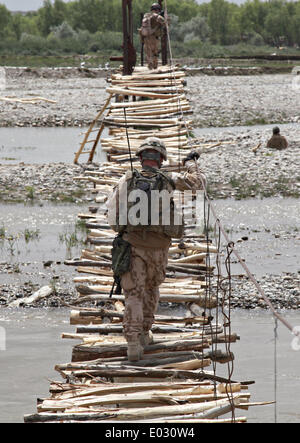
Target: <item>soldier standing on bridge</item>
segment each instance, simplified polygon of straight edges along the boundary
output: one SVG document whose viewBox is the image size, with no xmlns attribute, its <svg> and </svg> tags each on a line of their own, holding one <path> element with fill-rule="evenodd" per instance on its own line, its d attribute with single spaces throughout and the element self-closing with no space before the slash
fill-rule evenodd
<svg viewBox="0 0 300 443">
<path fill-rule="evenodd" d="M 146 13 L 143 18 L 141 27 L 139 30 L 141 38 L 143 42 L 146 55 L 147 65 L 150 70 L 157 69 L 158 65 L 159 47 L 159 41 L 162 34 L 163 27 L 165 26 L 165 20 L 161 14 L 161 7 L 158 3 L 154 3 L 151 7 L 151 12 Z"/>
<path fill-rule="evenodd" d="M 195 191 L 202 188 L 199 168 L 196 163 L 199 157 L 197 151 L 191 151 L 183 161 L 187 169 L 185 173 L 165 173 L 160 170 L 163 161 L 167 159 L 167 152 L 164 144 L 159 138 L 151 137 L 145 140 L 139 148 L 136 154 L 140 159 L 142 167 L 141 173 L 135 169 L 126 173 L 120 180 L 109 199 L 108 204 L 108 221 L 113 230 L 119 233 L 114 242 L 112 253 L 112 263 L 114 271 L 114 276 L 118 275 L 120 284 L 125 296 L 125 310 L 123 322 L 124 333 L 128 346 L 128 360 L 137 362 L 143 355 L 143 348 L 152 342 L 151 329 L 159 300 L 159 287 L 165 279 L 168 259 L 168 253 L 172 238 L 181 238 L 183 234 L 183 219 L 179 223 L 175 222 L 177 210 L 172 197 L 175 189 L 182 191 Z M 134 223 L 130 217 L 133 207 L 129 202 L 133 202 L 132 196 L 135 192 L 135 199 L 143 200 L 145 194 L 144 206 L 140 210 L 140 218 L 145 217 L 144 222 Z M 153 206 L 155 192 L 159 192 L 162 199 L 153 211 Z M 153 215 L 159 218 L 153 224 Z M 165 214 L 169 214 L 167 218 L 163 218 Z"/>
</svg>

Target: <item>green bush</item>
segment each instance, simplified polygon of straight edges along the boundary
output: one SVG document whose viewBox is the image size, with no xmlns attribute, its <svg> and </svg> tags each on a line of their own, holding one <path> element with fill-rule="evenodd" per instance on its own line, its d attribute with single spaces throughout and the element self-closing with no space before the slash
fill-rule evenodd
<svg viewBox="0 0 300 443">
<path fill-rule="evenodd" d="M 48 49 L 47 44 L 47 39 L 46 39 L 42 37 L 25 33 L 24 32 L 21 36 L 20 41 L 20 45 L 22 49 L 22 53 L 23 53 L 27 52 L 28 54 L 37 55 L 41 53 L 43 53 Z"/>
<path fill-rule="evenodd" d="M 170 36 L 172 43 L 173 55 L 177 57 L 191 56 L 196 57 L 215 57 L 233 53 L 236 55 L 260 53 L 264 51 L 270 51 L 270 46 L 289 47 L 284 52 L 293 51 L 294 54 L 300 44 L 300 0 L 291 1 L 277 0 L 267 2 L 260 0 L 248 0 L 240 5 L 224 0 L 213 0 L 199 5 L 196 0 L 168 0 L 168 9 L 170 20 Z M 23 14 L 13 14 L 0 4 L 0 55 L 20 54 L 41 55 L 85 54 L 89 52 L 109 54 L 114 53 L 120 54 L 122 50 L 122 17 L 121 0 L 76 0 L 66 3 L 62 0 L 44 0 L 43 7 L 36 11 Z M 134 1 L 133 16 L 134 44 L 139 54 L 140 42 L 137 31 L 141 21 L 141 14 L 149 10 L 149 0 Z"/>
</svg>

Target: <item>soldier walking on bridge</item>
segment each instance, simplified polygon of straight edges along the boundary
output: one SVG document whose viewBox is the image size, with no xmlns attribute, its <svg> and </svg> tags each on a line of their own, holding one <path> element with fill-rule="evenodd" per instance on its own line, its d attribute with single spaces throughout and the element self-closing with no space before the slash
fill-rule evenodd
<svg viewBox="0 0 300 443">
<path fill-rule="evenodd" d="M 162 162 L 167 159 L 167 153 L 165 145 L 160 138 L 150 137 L 143 142 L 137 151 L 142 167 L 141 171 L 134 169 L 128 172 L 122 177 L 108 201 L 108 221 L 113 230 L 119 233 L 114 242 L 112 253 L 112 262 L 115 278 L 117 274 L 125 296 L 125 310 L 123 324 L 125 337 L 128 344 L 128 360 L 137 361 L 143 357 L 143 347 L 151 343 L 152 339 L 151 329 L 159 300 L 159 287 L 165 279 L 168 259 L 168 253 L 172 238 L 181 238 L 183 234 L 183 221 L 175 222 L 176 214 L 176 207 L 172 197 L 175 189 L 182 191 L 195 191 L 201 189 L 201 171 L 196 163 L 199 157 L 197 151 L 191 151 L 183 161 L 187 172 L 177 173 L 166 173 L 161 171 Z M 138 224 L 134 219 L 133 197 L 144 203 L 140 209 Z M 153 211 L 155 192 L 162 198 Z"/>
<path fill-rule="evenodd" d="M 163 27 L 165 26 L 165 20 L 161 14 L 161 7 L 158 3 L 154 3 L 151 7 L 151 12 L 146 13 L 143 18 L 141 27 L 139 30 L 141 38 L 143 42 L 146 55 L 147 65 L 150 70 L 157 69 L 158 65 L 159 47 L 159 41 L 162 34 Z"/>
</svg>

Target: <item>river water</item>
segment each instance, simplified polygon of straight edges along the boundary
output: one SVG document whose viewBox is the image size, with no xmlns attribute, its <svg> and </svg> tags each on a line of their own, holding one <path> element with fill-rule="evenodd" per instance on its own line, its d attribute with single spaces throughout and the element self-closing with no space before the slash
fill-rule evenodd
<svg viewBox="0 0 300 443">
<path fill-rule="evenodd" d="M 18 128 L 0 128 L 0 164 L 13 164 L 21 162 L 35 164 L 54 162 L 61 162 L 72 163 L 75 154 L 78 150 L 83 139 L 86 128 L 72 128 L 48 127 L 44 128 L 26 127 Z M 197 128 L 193 131 L 197 137 L 203 136 L 222 137 L 227 134 L 237 134 L 244 133 L 248 131 L 263 130 L 267 134 L 271 134 L 274 125 L 255 125 L 249 127 L 245 126 L 241 126 L 214 128 Z M 298 130 L 300 125 L 297 123 L 279 125 L 283 132 L 293 128 Z M 105 154 L 101 152 L 101 149 L 97 149 L 94 158 L 95 163 L 105 160 Z M 108 129 L 106 128 L 103 133 L 102 138 L 108 137 Z"/>
<path fill-rule="evenodd" d="M 24 414 L 36 412 L 36 398 L 48 396 L 49 379 L 61 380 L 53 369 L 56 364 L 70 361 L 73 341 L 61 339 L 61 332 L 73 332 L 75 328 L 69 325 L 69 311 L 64 309 L 29 309 L 15 310 L 0 307 L 0 422 L 22 422 Z M 299 220 L 300 212 L 299 201 L 294 199 L 271 198 L 262 200 L 255 199 L 238 201 L 224 200 L 213 202 L 220 219 L 239 252 L 245 259 L 252 273 L 259 277 L 267 273 L 280 274 L 286 272 L 299 272 Z M 19 284 L 29 278 L 37 283 L 48 284 L 52 274 L 47 274 L 42 265 L 42 261 L 51 260 L 59 264 L 70 254 L 74 258 L 81 248 L 80 242 L 71 251 L 61 239 L 73 233 L 78 208 L 74 205 L 61 205 L 27 206 L 14 204 L 0 206 L 0 227 L 5 226 L 8 232 L 19 238 L 13 245 L 3 241 L 0 247 L 1 261 L 20 264 L 21 273 L 1 274 L 1 283 Z M 231 347 L 236 357 L 233 377 L 236 380 L 255 380 L 256 384 L 250 386 L 251 401 L 273 401 L 275 396 L 274 340 L 274 320 L 268 312 L 258 309 L 252 311 L 235 310 L 232 314 L 233 329 L 242 339 Z M 0 164 L 23 163 L 72 162 L 74 153 L 78 148 L 80 129 L 48 128 L 1 128 Z M 277 346 L 277 422 L 296 423 L 300 421 L 300 352 L 292 349 L 292 334 L 279 324 Z M 271 406 L 252 407 L 248 411 L 238 411 L 238 415 L 246 415 L 250 422 L 275 422 L 275 407 Z M 284 315 L 294 327 L 300 325 L 300 313 L 285 311 Z M 27 243 L 22 236 L 25 228 L 34 231 L 39 230 L 39 236 Z M 60 264 L 54 270 L 57 275 L 65 274 L 65 267 Z M 232 272 L 241 273 L 240 265 L 235 264 Z M 68 270 L 66 278 L 71 279 L 73 270 Z M 101 152 L 95 160 L 102 161 Z M 225 376 L 227 367 L 222 367 Z"/>
<path fill-rule="evenodd" d="M 32 164 L 36 164 L 60 162 L 72 163 L 74 159 L 75 154 L 78 150 L 83 139 L 83 133 L 87 129 L 79 128 L 41 128 L 28 127 L 24 128 L 0 128 L 0 164 L 15 164 L 21 162 Z M 104 161 L 105 157 L 100 150 L 96 150 L 94 162 Z M 103 131 L 103 137 L 107 136 L 108 130 Z"/>
<path fill-rule="evenodd" d="M 2 333 L 2 346 L 0 342 L 0 423 L 22 423 L 24 414 L 36 413 L 36 398 L 49 397 L 49 380 L 63 381 L 53 368 L 56 364 L 70 362 L 72 346 L 76 344 L 74 340 L 61 340 L 61 332 L 74 332 L 75 327 L 69 325 L 69 311 L 64 309 L 54 309 L 46 310 L 34 309 L 16 310 L 0 309 L 0 325 Z M 233 379 L 238 381 L 255 380 L 256 384 L 249 386 L 252 401 L 273 401 L 275 397 L 274 336 L 274 320 L 268 312 L 260 310 L 252 311 L 234 310 L 232 314 L 232 330 L 240 335 L 241 340 L 230 347 L 235 356 Z M 277 355 L 277 423 L 300 423 L 299 401 L 300 397 L 300 352 L 292 349 L 292 337 L 288 330 L 278 324 Z M 273 423 L 275 419 L 275 405 L 250 407 L 249 411 L 236 410 L 236 416 L 247 416 L 249 423 Z M 295 312 L 284 312 L 284 316 L 295 326 L 300 324 L 300 314 Z M 227 375 L 227 365 L 217 367 L 217 373 Z M 6 341 L 3 340 L 3 330 L 6 334 Z M 297 343 L 295 348 L 300 348 Z"/>
</svg>

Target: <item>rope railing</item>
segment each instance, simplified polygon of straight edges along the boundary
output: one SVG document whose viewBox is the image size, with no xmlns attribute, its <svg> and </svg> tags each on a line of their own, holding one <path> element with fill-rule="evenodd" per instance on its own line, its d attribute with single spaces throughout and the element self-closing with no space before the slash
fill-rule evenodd
<svg viewBox="0 0 300 443">
<path fill-rule="evenodd" d="M 292 334 L 296 337 L 300 338 L 300 332 L 299 328 L 292 326 L 275 308 L 272 303 L 266 295 L 264 291 L 240 256 L 236 249 L 235 250 L 234 244 L 228 237 L 215 211 L 211 201 L 208 195 L 206 185 L 199 170 L 199 166 L 196 160 L 196 166 L 198 171 L 198 175 L 201 181 L 202 186 L 206 199 L 218 226 L 224 237 L 227 242 L 228 246 L 232 251 L 245 271 L 247 275 L 254 285 L 273 314 L 285 327 L 289 329 Z M 166 21 L 166 25 L 168 40 L 170 55 L 170 61 L 171 67 L 174 66 L 173 54 L 172 53 L 170 34 L 168 20 L 168 9 L 167 0 L 164 0 L 165 4 Z M 187 125 L 185 121 L 184 116 L 180 102 L 180 95 L 178 94 L 179 107 L 181 111 L 182 120 L 187 128 Z M 187 134 L 190 142 L 190 135 L 188 129 Z"/>
</svg>

